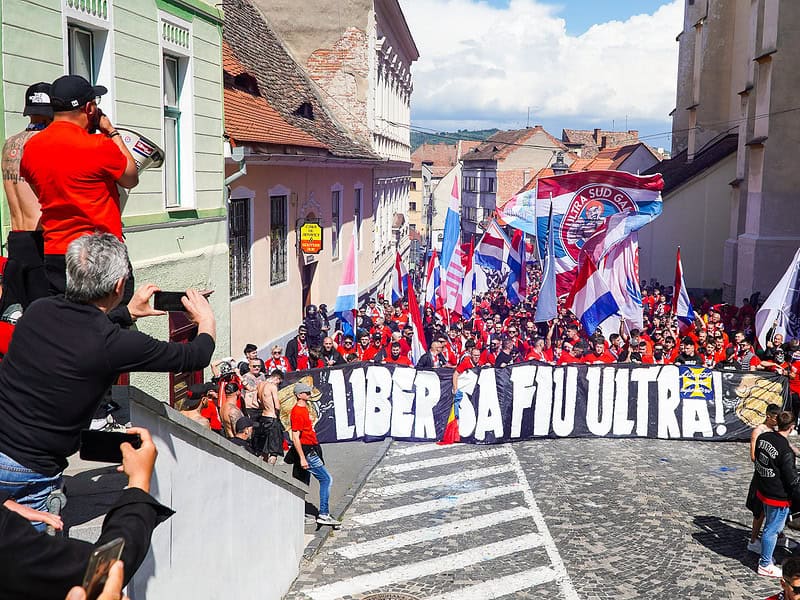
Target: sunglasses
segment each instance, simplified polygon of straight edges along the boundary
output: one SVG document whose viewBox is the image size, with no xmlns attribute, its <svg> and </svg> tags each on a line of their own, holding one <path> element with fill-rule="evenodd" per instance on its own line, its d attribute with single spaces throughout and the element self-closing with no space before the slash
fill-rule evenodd
<svg viewBox="0 0 800 600">
<path fill-rule="evenodd" d="M 281 355 L 282 352 L 280 351 L 276 351 L 272 352 L 272 355 Z"/>
<path fill-rule="evenodd" d="M 782 578 L 782 581 L 796 594 L 800 594 L 800 586 L 794 586 L 789 583 L 785 578 Z"/>
</svg>

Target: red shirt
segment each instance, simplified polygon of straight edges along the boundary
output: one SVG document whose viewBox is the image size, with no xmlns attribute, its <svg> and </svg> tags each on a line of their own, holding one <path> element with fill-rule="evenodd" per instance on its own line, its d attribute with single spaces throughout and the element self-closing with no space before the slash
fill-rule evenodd
<svg viewBox="0 0 800 600">
<path fill-rule="evenodd" d="M 583 362 L 582 358 L 577 358 L 569 352 L 563 351 L 557 363 L 558 365 L 569 364 L 582 364 Z"/>
<path fill-rule="evenodd" d="M 614 357 L 607 351 L 600 355 L 596 355 L 593 351 L 583 356 L 583 362 L 586 364 L 599 364 L 614 363 L 615 361 Z"/>
<path fill-rule="evenodd" d="M 300 432 L 300 443 L 304 445 L 313 445 L 318 444 L 318 440 L 312 424 L 308 410 L 306 406 L 295 405 L 292 409 L 290 414 L 291 430 Z"/>
<path fill-rule="evenodd" d="M 200 410 L 201 415 L 209 420 L 210 424 L 210 428 L 214 431 L 219 431 L 223 428 L 219 418 L 218 411 L 216 404 L 214 401 L 209 400 L 209 401 L 205 409 Z"/>
<path fill-rule="evenodd" d="M 374 344 L 365 349 L 360 358 L 360 360 L 364 361 L 368 361 L 373 360 L 378 353 L 382 350 L 382 347 L 375 347 Z"/>
<path fill-rule="evenodd" d="M 789 381 L 789 387 L 790 391 L 796 394 L 800 395 L 800 360 L 796 360 L 791 363 L 790 374 L 795 376 L 793 378 L 790 376 Z"/>
<path fill-rule="evenodd" d="M 285 373 L 291 372 L 292 370 L 291 365 L 288 360 L 285 356 L 282 356 L 277 359 L 273 357 L 265 361 L 265 374 L 268 375 L 275 369 L 280 370 Z"/>
<path fill-rule="evenodd" d="M 402 366 L 413 366 L 408 358 L 408 357 L 401 354 L 396 360 L 392 358 L 391 354 L 387 354 L 385 360 L 385 364 L 396 364 Z"/>
<path fill-rule="evenodd" d="M 45 254 L 65 254 L 70 242 L 84 234 L 100 231 L 110 233 L 122 240 L 122 226 L 118 192 L 116 182 L 124 173 L 127 166 L 127 159 L 113 141 L 104 135 L 90 134 L 78 125 L 64 121 L 56 121 L 26 143 L 20 168 L 21 173 L 37 193 L 41 206 L 41 222 L 44 232 Z"/>
<path fill-rule="evenodd" d="M 460 374 L 465 372 L 476 367 L 481 366 L 481 360 L 477 364 L 473 363 L 471 357 L 466 357 L 460 362 L 456 368 L 456 371 Z"/>
</svg>

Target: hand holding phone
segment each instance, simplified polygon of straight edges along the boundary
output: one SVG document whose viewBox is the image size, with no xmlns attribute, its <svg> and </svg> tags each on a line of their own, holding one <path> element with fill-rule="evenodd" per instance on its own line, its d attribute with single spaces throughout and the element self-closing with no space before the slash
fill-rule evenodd
<svg viewBox="0 0 800 600">
<path fill-rule="evenodd" d="M 126 442 L 136 449 L 142 446 L 142 439 L 138 432 L 110 432 L 90 430 L 82 430 L 81 437 L 80 457 L 85 460 L 112 463 L 123 463 L 123 455 L 120 445 Z"/>
<path fill-rule="evenodd" d="M 112 574 L 114 579 L 108 582 L 116 586 L 118 581 L 120 590 L 124 575 L 122 563 L 117 564 L 124 548 L 125 542 L 123 538 L 119 537 L 96 549 L 90 556 L 82 586 L 85 591 L 85 599 L 90 600 L 97 600 L 101 598 L 101 591 L 105 597 L 106 585 Z M 109 594 L 109 598 L 114 597 Z"/>
</svg>

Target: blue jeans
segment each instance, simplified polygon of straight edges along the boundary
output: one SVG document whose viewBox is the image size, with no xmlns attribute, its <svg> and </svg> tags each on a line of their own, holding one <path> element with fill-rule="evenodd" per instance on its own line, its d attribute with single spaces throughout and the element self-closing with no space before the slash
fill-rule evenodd
<svg viewBox="0 0 800 600">
<path fill-rule="evenodd" d="M 766 567 L 773 563 L 773 554 L 779 533 L 783 530 L 786 520 L 790 512 L 790 507 L 777 507 L 768 505 L 764 504 L 765 519 L 761 542 L 761 556 L 759 562 L 759 566 Z"/>
<path fill-rule="evenodd" d="M 9 493 L 14 501 L 39 511 L 47 511 L 47 498 L 51 492 L 63 486 L 61 473 L 54 476 L 46 476 L 21 465 L 3 453 L 0 453 L 0 491 Z M 43 522 L 35 522 L 34 527 L 41 532 L 47 528 Z"/>
<path fill-rule="evenodd" d="M 329 514 L 329 500 L 332 478 L 323 463 L 321 458 L 314 452 L 310 452 L 305 456 L 309 466 L 309 472 L 319 481 L 320 489 L 320 501 L 319 514 L 324 515 Z"/>
</svg>

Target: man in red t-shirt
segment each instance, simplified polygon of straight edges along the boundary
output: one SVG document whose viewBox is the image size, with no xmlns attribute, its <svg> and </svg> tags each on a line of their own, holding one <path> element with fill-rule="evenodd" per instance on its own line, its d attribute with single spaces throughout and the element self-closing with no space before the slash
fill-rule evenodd
<svg viewBox="0 0 800 600">
<path fill-rule="evenodd" d="M 459 375 L 467 371 L 480 366 L 484 366 L 481 360 L 481 352 L 477 347 L 472 347 L 468 356 L 463 359 L 456 367 L 453 373 L 453 395 L 458 391 L 458 383 Z"/>
<path fill-rule="evenodd" d="M 608 364 L 616 362 L 614 357 L 605 347 L 605 339 L 599 336 L 592 339 L 590 342 L 592 350 L 583 357 L 583 362 L 586 364 Z"/>
<path fill-rule="evenodd" d="M 55 117 L 52 124 L 26 144 L 20 169 L 21 173 L 35 191 L 41 206 L 41 224 L 44 234 L 45 267 L 51 293 L 63 293 L 66 285 L 64 255 L 70 242 L 80 236 L 98 231 L 110 233 L 122 240 L 121 209 L 117 184 L 130 189 L 138 184 L 137 166 L 119 133 L 97 105 L 99 98 L 108 91 L 104 86 L 93 86 L 79 75 L 66 75 L 55 80 L 51 87 L 50 98 Z M 101 135 L 91 135 L 98 128 Z"/>
<path fill-rule="evenodd" d="M 385 355 L 384 364 L 395 364 L 401 366 L 406 366 L 411 367 L 412 365 L 407 355 L 403 354 L 400 342 L 392 342 L 389 347 L 389 353 Z"/>
<path fill-rule="evenodd" d="M 316 522 L 323 525 L 340 526 L 341 522 L 333 518 L 329 512 L 329 497 L 332 477 L 325 467 L 320 446 L 308 410 L 308 403 L 311 397 L 312 387 L 302 382 L 295 384 L 293 390 L 297 401 L 290 414 L 291 436 L 300 467 L 307 470 L 319 481 L 320 489 L 320 503 L 319 512 Z"/>
</svg>

